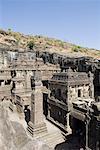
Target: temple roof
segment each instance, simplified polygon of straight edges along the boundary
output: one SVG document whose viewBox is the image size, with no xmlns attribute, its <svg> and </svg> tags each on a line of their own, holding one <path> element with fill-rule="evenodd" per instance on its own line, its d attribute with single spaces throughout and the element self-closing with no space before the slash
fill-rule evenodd
<svg viewBox="0 0 100 150">
<path fill-rule="evenodd" d="M 66 72 L 55 73 L 50 81 L 55 81 L 67 83 L 75 85 L 74 84 L 76 85 L 79 84 L 85 84 L 83 83 L 88 84 L 90 83 L 90 78 L 91 74 L 87 74 L 86 72 L 75 72 L 70 68 L 65 71 Z"/>
</svg>

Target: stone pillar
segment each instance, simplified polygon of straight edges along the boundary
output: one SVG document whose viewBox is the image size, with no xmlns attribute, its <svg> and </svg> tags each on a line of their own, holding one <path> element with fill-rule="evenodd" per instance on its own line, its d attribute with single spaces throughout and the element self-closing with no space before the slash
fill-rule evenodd
<svg viewBox="0 0 100 150">
<path fill-rule="evenodd" d="M 50 119 L 50 106 L 48 104 L 48 110 L 47 119 Z"/>
<path fill-rule="evenodd" d="M 69 122 L 69 118 L 70 112 L 72 108 L 72 103 L 73 99 L 71 99 L 70 94 L 70 86 L 68 84 L 67 94 L 67 98 L 68 108 L 67 112 L 68 111 L 66 115 L 66 128 L 68 133 L 66 134 L 70 134 L 71 132 L 71 130 Z"/>
<path fill-rule="evenodd" d="M 70 86 L 68 86 L 67 93 L 67 98 L 68 110 L 69 112 L 72 108 L 72 104 L 73 100 L 71 96 L 69 95 L 71 95 L 71 91 Z"/>
<path fill-rule="evenodd" d="M 4 66 L 7 67 L 8 65 L 7 54 L 4 54 Z"/>
<path fill-rule="evenodd" d="M 90 83 L 90 88 L 91 92 L 89 93 L 91 93 L 90 97 L 93 98 L 94 98 L 94 89 L 93 78 L 94 78 L 92 73 L 90 72 L 89 71 Z"/>
<path fill-rule="evenodd" d="M 66 115 L 66 121 L 65 130 L 67 131 L 66 135 L 73 133 L 72 132 L 71 128 L 70 127 L 69 117 L 70 113 L 68 112 Z"/>
<path fill-rule="evenodd" d="M 41 87 L 42 89 L 42 82 L 39 80 L 35 79 L 34 83 L 35 87 L 34 85 L 34 90 L 32 91 L 31 98 L 31 119 L 29 123 L 28 122 L 28 127 L 27 129 L 29 133 L 30 133 L 32 137 L 39 137 L 47 132 L 46 124 L 44 123 L 43 118 L 43 97 Z"/>
<path fill-rule="evenodd" d="M 50 119 L 50 104 L 48 102 L 47 106 L 48 104 L 47 115 L 47 119 Z M 50 92 L 50 88 L 49 86 L 48 95 L 48 100 L 46 101 L 49 101 L 51 90 Z"/>
<path fill-rule="evenodd" d="M 67 116 L 67 129 L 68 133 L 71 132 L 70 124 L 70 120 L 69 117 L 70 113 L 68 111 Z"/>
<path fill-rule="evenodd" d="M 18 81 L 15 81 L 15 90 L 19 89 L 19 86 Z"/>
<path fill-rule="evenodd" d="M 91 97 L 92 98 L 94 99 L 94 85 L 92 83 L 91 88 L 91 94 L 92 92 Z"/>
<path fill-rule="evenodd" d="M 32 73 L 28 71 L 27 70 L 26 79 L 26 86 L 27 90 L 31 91 L 31 81 L 30 83 L 31 75 Z"/>
</svg>

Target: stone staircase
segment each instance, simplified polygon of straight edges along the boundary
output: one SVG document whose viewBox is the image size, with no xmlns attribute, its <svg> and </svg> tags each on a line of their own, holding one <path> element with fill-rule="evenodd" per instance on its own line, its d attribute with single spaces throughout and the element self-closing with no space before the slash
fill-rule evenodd
<svg viewBox="0 0 100 150">
<path fill-rule="evenodd" d="M 60 131 L 54 131 L 50 133 L 48 133 L 44 135 L 40 138 L 37 139 L 41 140 L 47 145 L 52 148 L 55 148 L 56 145 L 64 142 L 65 140 L 64 141 L 64 136 L 62 135 Z"/>
</svg>

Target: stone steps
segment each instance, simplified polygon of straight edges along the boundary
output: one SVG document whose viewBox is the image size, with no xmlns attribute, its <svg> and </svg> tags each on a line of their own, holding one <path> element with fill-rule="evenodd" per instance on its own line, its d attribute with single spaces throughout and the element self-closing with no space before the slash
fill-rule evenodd
<svg viewBox="0 0 100 150">
<path fill-rule="evenodd" d="M 60 132 L 56 131 L 55 132 L 49 133 L 48 132 L 45 136 L 44 134 L 41 138 L 38 138 L 42 140 L 43 142 L 44 140 L 44 144 L 45 143 L 50 147 L 54 148 L 57 144 L 64 142 L 64 138 L 62 134 Z"/>
<path fill-rule="evenodd" d="M 37 126 L 32 126 L 34 125 L 30 122 L 28 125 L 27 131 L 30 133 L 28 134 L 30 134 L 34 137 L 38 138 L 39 137 L 43 134 L 43 135 L 46 134 L 47 130 L 45 122 L 44 124 L 41 124 Z"/>
</svg>

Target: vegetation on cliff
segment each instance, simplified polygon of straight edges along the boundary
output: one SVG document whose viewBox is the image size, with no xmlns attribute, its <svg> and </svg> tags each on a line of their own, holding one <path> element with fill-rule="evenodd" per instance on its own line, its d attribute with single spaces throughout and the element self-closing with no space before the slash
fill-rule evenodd
<svg viewBox="0 0 100 150">
<path fill-rule="evenodd" d="M 31 50 L 33 49 L 43 51 L 55 52 L 61 54 L 71 56 L 88 56 L 96 58 L 100 58 L 100 51 L 95 49 L 91 49 L 75 45 L 75 44 L 68 43 L 63 41 L 52 38 L 50 38 L 38 35 L 34 36 L 30 35 L 25 35 L 18 32 L 15 32 L 10 29 L 9 29 L 6 31 L 5 31 L 1 29 L 0 32 L 0 44 L 6 45 L 10 47 L 17 48 L 15 47 L 24 49 L 28 50 L 26 49 L 31 49 Z"/>
</svg>

